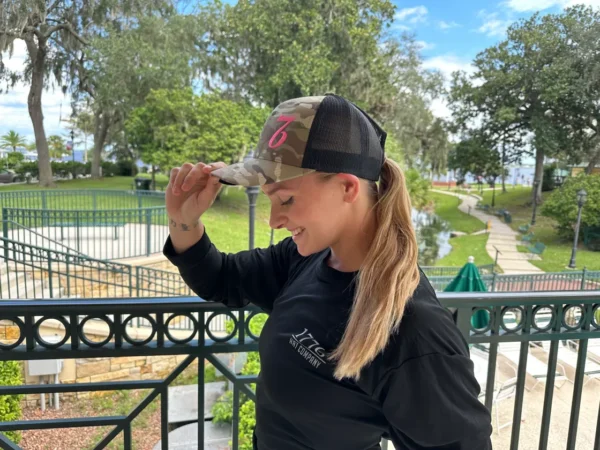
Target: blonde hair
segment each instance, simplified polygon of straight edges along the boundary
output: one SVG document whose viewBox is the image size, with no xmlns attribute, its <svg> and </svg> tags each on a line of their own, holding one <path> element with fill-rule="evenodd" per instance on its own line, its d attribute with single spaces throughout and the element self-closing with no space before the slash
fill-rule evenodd
<svg viewBox="0 0 600 450">
<path fill-rule="evenodd" d="M 353 305 L 345 332 L 338 347 L 330 354 L 330 359 L 336 362 L 335 376 L 337 379 L 348 378 L 358 380 L 361 370 L 367 365 L 386 347 L 391 335 L 399 326 L 407 304 L 418 285 L 420 277 L 417 261 L 418 251 L 416 237 L 411 218 L 411 202 L 402 170 L 394 161 L 386 159 L 383 166 L 377 194 L 378 199 L 375 208 L 377 231 L 369 251 L 359 271 Z"/>
</svg>

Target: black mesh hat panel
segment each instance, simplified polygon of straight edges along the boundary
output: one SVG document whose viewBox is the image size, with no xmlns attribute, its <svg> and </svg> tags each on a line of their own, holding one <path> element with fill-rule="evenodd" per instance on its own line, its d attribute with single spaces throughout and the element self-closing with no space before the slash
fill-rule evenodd
<svg viewBox="0 0 600 450">
<path fill-rule="evenodd" d="M 378 181 L 384 158 L 385 132 L 365 113 L 355 105 L 342 97 L 329 93 L 323 100 L 315 116 L 310 132 L 303 160 L 301 167 L 329 173 L 350 173 L 362 178 L 373 181 Z"/>
</svg>

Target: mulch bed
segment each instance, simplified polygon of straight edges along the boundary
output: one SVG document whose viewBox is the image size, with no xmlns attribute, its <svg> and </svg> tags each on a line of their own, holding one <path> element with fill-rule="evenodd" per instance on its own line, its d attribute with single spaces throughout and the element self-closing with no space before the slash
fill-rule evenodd
<svg viewBox="0 0 600 450">
<path fill-rule="evenodd" d="M 61 428 L 45 430 L 22 431 L 23 438 L 19 444 L 24 450 L 83 450 L 92 449 L 114 427 L 86 427 L 84 428 Z M 120 415 L 118 413 L 105 410 L 100 412 L 93 400 L 80 399 L 76 401 L 61 401 L 59 411 L 48 406 L 44 412 L 39 408 L 23 408 L 21 420 L 42 420 Z M 140 416 L 133 421 L 132 434 L 132 447 L 137 450 L 152 450 L 154 446 L 160 439 L 160 407 L 146 415 L 143 426 L 139 426 Z M 123 440 L 121 434 L 106 448 L 113 449 L 118 449 Z M 132 397 L 136 400 L 136 404 L 148 394 L 141 392 L 135 392 Z"/>
</svg>

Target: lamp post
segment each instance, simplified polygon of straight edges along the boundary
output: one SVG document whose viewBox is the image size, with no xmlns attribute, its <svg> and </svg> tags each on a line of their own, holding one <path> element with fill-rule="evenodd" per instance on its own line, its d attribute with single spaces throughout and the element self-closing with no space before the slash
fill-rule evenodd
<svg viewBox="0 0 600 450">
<path fill-rule="evenodd" d="M 248 199 L 249 205 L 249 248 L 250 250 L 254 249 L 255 225 L 255 216 L 256 202 L 259 192 L 259 188 L 255 186 L 249 186 L 245 188 Z M 244 157 L 244 162 L 252 158 L 252 151 Z"/>
<path fill-rule="evenodd" d="M 572 269 L 576 269 L 576 255 L 579 233 L 581 218 L 582 208 L 585 203 L 587 199 L 587 193 L 583 188 L 577 192 L 577 196 L 578 212 L 573 247 L 570 262 L 568 267 Z"/>
<path fill-rule="evenodd" d="M 74 132 L 72 129 L 70 133 L 71 141 L 71 145 L 72 157 L 72 161 L 75 162 L 75 155 L 74 150 L 75 152 L 74 145 Z"/>
<path fill-rule="evenodd" d="M 532 226 L 535 225 L 536 221 L 537 200 L 537 191 L 540 181 L 536 179 L 536 180 L 533 181 L 533 193 L 534 191 L 533 200 L 533 211 L 532 215 L 531 224 Z"/>
</svg>

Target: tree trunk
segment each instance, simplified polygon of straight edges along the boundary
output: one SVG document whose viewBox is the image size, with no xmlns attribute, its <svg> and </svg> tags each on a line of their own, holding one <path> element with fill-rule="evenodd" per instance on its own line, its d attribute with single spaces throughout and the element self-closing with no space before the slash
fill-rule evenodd
<svg viewBox="0 0 600 450">
<path fill-rule="evenodd" d="M 29 55 L 32 62 L 32 67 L 31 84 L 28 96 L 28 110 L 33 126 L 38 157 L 39 183 L 40 187 L 54 187 L 55 185 L 51 168 L 49 150 L 43 122 L 42 102 L 41 102 L 44 83 L 44 67 L 46 62 L 47 52 L 46 42 L 42 40 L 36 45 L 32 38 L 26 40 Z"/>
<path fill-rule="evenodd" d="M 594 169 L 599 162 L 600 164 L 600 146 L 599 144 L 596 148 L 595 152 L 593 153 L 585 170 L 585 173 L 589 175 L 593 173 Z"/>
<path fill-rule="evenodd" d="M 155 176 L 156 168 L 153 164 L 151 167 L 152 172 L 151 176 L 152 180 L 152 188 L 155 192 L 156 190 L 156 183 Z"/>
<path fill-rule="evenodd" d="M 91 176 L 94 180 L 100 178 L 101 155 L 108 131 L 110 121 L 105 113 L 96 114 L 94 138 L 94 145 L 91 169 Z"/>
<path fill-rule="evenodd" d="M 542 190 L 543 174 L 544 154 L 544 150 L 541 148 L 536 148 L 536 158 L 534 180 L 535 183 L 535 180 L 539 181 L 537 188 L 533 194 L 536 198 L 536 202 L 538 205 L 542 203 L 542 195 L 541 197 Z"/>
</svg>

